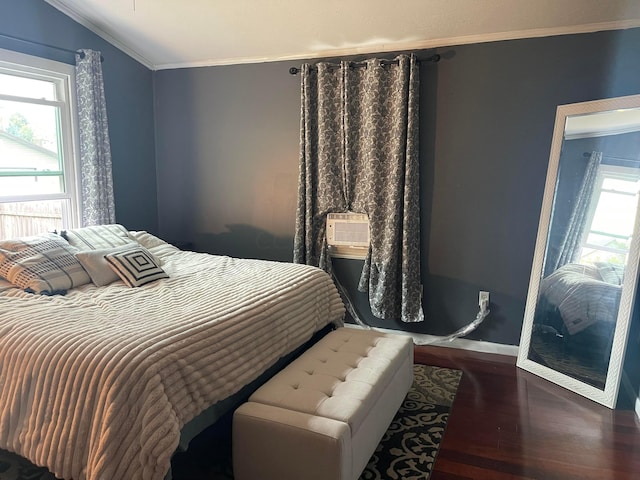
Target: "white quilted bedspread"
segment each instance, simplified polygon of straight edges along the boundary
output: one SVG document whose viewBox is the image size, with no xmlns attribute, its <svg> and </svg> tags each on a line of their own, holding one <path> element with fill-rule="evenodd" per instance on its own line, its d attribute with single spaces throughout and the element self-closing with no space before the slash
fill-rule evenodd
<svg viewBox="0 0 640 480">
<path fill-rule="evenodd" d="M 13 288 L 0 291 L 0 447 L 13 451 L 48 469 L 60 478 L 79 480 L 162 479 L 169 470 L 171 457 L 178 445 L 181 427 L 204 409 L 239 390 L 285 354 L 297 348 L 327 323 L 341 324 L 344 307 L 330 277 L 319 269 L 302 265 L 239 259 L 181 251 L 163 242 L 149 249 L 160 259 L 170 278 L 137 288 L 126 287 L 121 281 L 104 288 L 87 285 L 68 292 L 66 296 L 35 296 Z"/>
</svg>

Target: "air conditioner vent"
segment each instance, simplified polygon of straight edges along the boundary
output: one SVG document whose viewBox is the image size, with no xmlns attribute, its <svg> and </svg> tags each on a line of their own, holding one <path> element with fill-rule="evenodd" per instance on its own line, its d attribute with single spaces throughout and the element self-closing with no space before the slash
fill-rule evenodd
<svg viewBox="0 0 640 480">
<path fill-rule="evenodd" d="M 367 257 L 370 241 L 370 233 L 368 216 L 365 214 L 348 212 L 346 213 L 328 213 L 326 226 L 327 240 L 330 255 L 337 257 L 362 259 Z"/>
</svg>

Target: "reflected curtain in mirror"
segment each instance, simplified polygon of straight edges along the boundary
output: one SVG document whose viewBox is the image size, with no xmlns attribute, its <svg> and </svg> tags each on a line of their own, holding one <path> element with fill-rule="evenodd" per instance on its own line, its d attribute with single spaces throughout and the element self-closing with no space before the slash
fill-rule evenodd
<svg viewBox="0 0 640 480">
<path fill-rule="evenodd" d="M 325 225 L 327 213 L 350 211 L 367 214 L 370 222 L 371 244 L 357 289 L 368 293 L 372 313 L 379 318 L 415 322 L 423 320 L 420 278 L 418 127 L 418 65 L 414 55 L 401 55 L 391 61 L 372 59 L 357 63 L 343 62 L 339 64 L 320 63 L 302 66 L 302 90 L 300 172 L 294 253 L 294 261 L 315 265 L 331 270 L 327 251 Z"/>
<path fill-rule="evenodd" d="M 589 207 L 591 203 L 597 178 L 598 169 L 601 162 L 602 156 L 602 152 L 593 152 L 588 161 L 581 185 L 577 195 L 574 207 L 568 224 L 568 228 L 558 251 L 559 255 L 555 262 L 550 262 L 551 272 L 568 263 L 577 262 L 581 249 L 581 242 L 584 230 L 588 219 Z"/>
<path fill-rule="evenodd" d="M 79 50 L 76 55 L 76 83 L 80 152 L 80 167 L 81 187 L 80 191 L 81 217 L 81 225 L 85 226 L 115 223 L 115 205 L 113 187 L 111 154 L 100 51 Z"/>
</svg>

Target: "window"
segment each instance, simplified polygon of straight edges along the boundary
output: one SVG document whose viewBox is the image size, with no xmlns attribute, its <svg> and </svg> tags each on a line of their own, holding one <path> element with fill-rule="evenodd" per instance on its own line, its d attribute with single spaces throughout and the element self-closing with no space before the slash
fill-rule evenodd
<svg viewBox="0 0 640 480">
<path fill-rule="evenodd" d="M 4 50 L 0 50 L 0 239 L 31 235 L 78 226 L 78 214 L 77 181 L 75 163 L 75 111 L 72 115 L 74 103 L 74 66 Z"/>
<path fill-rule="evenodd" d="M 604 262 L 625 265 L 634 227 L 640 182 L 640 172 L 638 168 L 634 168 L 602 164 L 599 168 L 593 197 L 591 202 L 586 229 L 584 233 L 580 258 L 580 263 L 587 263 Z"/>
</svg>

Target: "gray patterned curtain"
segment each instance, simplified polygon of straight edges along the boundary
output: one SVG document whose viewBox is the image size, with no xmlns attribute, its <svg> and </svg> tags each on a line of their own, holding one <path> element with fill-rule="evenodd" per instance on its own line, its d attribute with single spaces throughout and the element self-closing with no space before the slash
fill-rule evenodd
<svg viewBox="0 0 640 480">
<path fill-rule="evenodd" d="M 379 318 L 416 322 L 424 320 L 420 279 L 418 141 L 418 66 L 414 55 L 400 55 L 392 63 L 373 58 L 356 66 L 346 61 L 338 65 L 320 63 L 314 66 L 304 65 L 302 69 L 301 135 L 299 193 L 293 261 L 315 265 L 330 271 L 326 245 L 325 226 L 327 213 L 350 211 L 369 214 L 372 245 L 358 285 L 359 291 L 368 292 L 372 313 Z"/>
<path fill-rule="evenodd" d="M 81 210 L 81 224 L 84 226 L 115 223 L 115 206 L 113 188 L 111 156 L 100 52 L 91 50 L 79 50 L 76 54 L 76 84 L 79 124 L 80 152 L 80 170 L 81 186 L 80 190 Z"/>
<path fill-rule="evenodd" d="M 583 178 L 569 222 L 568 228 L 561 245 L 554 270 L 566 264 L 578 261 L 582 238 L 588 217 L 589 208 L 591 203 L 596 183 L 597 175 L 602 158 L 602 152 L 593 151 L 591 155 Z"/>
</svg>

